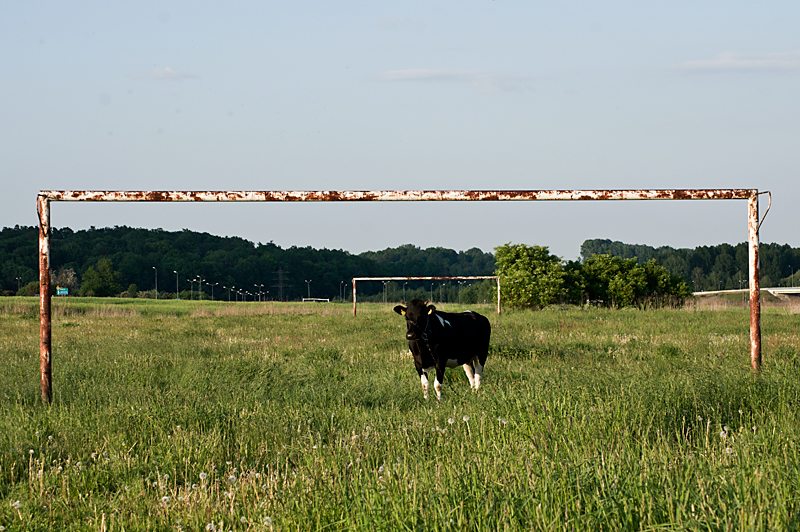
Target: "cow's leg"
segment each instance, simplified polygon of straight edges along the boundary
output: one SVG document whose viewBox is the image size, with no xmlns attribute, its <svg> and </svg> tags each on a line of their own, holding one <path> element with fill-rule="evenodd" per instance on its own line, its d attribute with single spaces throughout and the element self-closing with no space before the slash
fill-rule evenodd
<svg viewBox="0 0 800 532">
<path fill-rule="evenodd" d="M 471 389 L 475 389 L 475 385 L 474 370 L 471 363 L 467 363 L 462 366 L 465 373 L 470 383 Z"/>
<path fill-rule="evenodd" d="M 422 388 L 425 400 L 429 400 L 429 395 L 428 391 L 429 383 L 426 372 L 426 370 L 421 369 L 417 371 L 419 371 L 421 383 Z"/>
<path fill-rule="evenodd" d="M 478 359 L 478 357 L 473 358 L 474 368 L 474 390 L 478 390 L 480 386 L 482 378 L 483 366 Z"/>
<path fill-rule="evenodd" d="M 443 384 L 444 367 L 436 367 L 436 379 L 434 383 L 434 387 L 436 391 L 438 400 L 441 401 L 441 396 Z"/>
</svg>

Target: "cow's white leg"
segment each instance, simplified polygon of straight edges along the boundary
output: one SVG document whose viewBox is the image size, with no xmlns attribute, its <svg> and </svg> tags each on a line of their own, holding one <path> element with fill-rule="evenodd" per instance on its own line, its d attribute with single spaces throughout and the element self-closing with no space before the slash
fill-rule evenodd
<svg viewBox="0 0 800 532">
<path fill-rule="evenodd" d="M 438 400 L 441 401 L 442 385 L 437 376 L 437 377 L 434 382 L 434 387 L 436 391 Z"/>
<path fill-rule="evenodd" d="M 428 400 L 429 396 L 428 391 L 429 382 L 427 376 L 425 372 L 423 372 L 420 376 L 421 383 L 424 396 L 425 400 Z"/>
<path fill-rule="evenodd" d="M 469 363 L 462 366 L 465 373 L 470 383 L 470 387 L 475 390 L 475 382 L 474 373 L 473 369 Z"/>
<path fill-rule="evenodd" d="M 474 390 L 478 390 L 481 384 L 483 367 L 480 363 L 477 357 L 473 359 L 474 367 Z"/>
</svg>

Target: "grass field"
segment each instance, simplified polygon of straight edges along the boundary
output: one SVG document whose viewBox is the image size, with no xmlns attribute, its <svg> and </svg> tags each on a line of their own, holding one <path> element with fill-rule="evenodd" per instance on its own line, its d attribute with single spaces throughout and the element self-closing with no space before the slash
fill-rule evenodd
<svg viewBox="0 0 800 532">
<path fill-rule="evenodd" d="M 404 340 L 405 322 L 385 305 L 362 305 L 355 319 L 349 305 L 227 303 L 132 300 L 54 300 L 53 341 L 54 400 L 50 406 L 39 403 L 38 301 L 26 298 L 2 298 L 0 314 L 0 530 L 427 530 L 800 530 L 800 330 L 800 316 L 784 310 L 767 310 L 763 317 L 764 368 L 758 376 L 749 371 L 748 313 L 740 308 L 716 311 L 617 311 L 569 309 L 495 314 L 484 308 L 493 325 L 491 349 L 481 390 L 473 395 L 462 370 L 447 370 L 442 402 L 425 401 Z"/>
</svg>

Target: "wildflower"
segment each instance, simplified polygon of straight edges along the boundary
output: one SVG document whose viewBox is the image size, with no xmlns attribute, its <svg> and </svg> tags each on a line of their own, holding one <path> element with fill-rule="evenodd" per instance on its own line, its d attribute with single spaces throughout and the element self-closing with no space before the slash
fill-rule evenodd
<svg viewBox="0 0 800 532">
<path fill-rule="evenodd" d="M 226 463 L 229 467 L 232 463 L 231 461 L 226 461 Z"/>
<path fill-rule="evenodd" d="M 743 410 L 741 408 L 740 410 L 739 408 L 738 412 L 741 416 L 743 414 Z"/>
<path fill-rule="evenodd" d="M 448 418 L 447 422 L 452 425 L 455 421 L 453 418 Z"/>
<path fill-rule="evenodd" d="M 272 526 L 273 521 L 272 521 L 271 517 L 267 516 L 265 516 L 263 520 L 263 523 L 267 526 Z"/>
<path fill-rule="evenodd" d="M 468 415 L 464 415 L 462 418 L 463 421 L 466 422 L 469 420 L 469 416 Z"/>
<path fill-rule="evenodd" d="M 702 416 L 699 416 L 698 414 L 697 419 L 698 421 L 702 422 L 703 420 Z"/>
<path fill-rule="evenodd" d="M 720 436 L 723 440 L 724 439 L 727 437 L 727 434 L 724 430 L 720 432 Z"/>
<path fill-rule="evenodd" d="M 507 423 L 507 419 L 499 417 L 498 416 L 497 420 L 504 425 L 508 424 Z"/>
<path fill-rule="evenodd" d="M 34 454 L 34 450 L 32 449 L 29 450 L 29 455 L 33 455 Z"/>
<path fill-rule="evenodd" d="M 247 522 L 247 518 L 244 516 L 243 515 L 240 519 L 241 524 L 242 523 L 246 523 Z"/>
<path fill-rule="evenodd" d="M 227 479 L 228 482 L 230 483 L 234 483 L 237 481 L 237 477 L 234 475 L 230 475 Z"/>
<path fill-rule="evenodd" d="M 168 480 L 170 476 L 169 474 L 165 474 L 164 477 L 165 480 Z"/>
<path fill-rule="evenodd" d="M 207 473 L 203 472 L 202 471 L 199 475 L 200 480 L 202 481 L 206 480 L 207 476 Z"/>
<path fill-rule="evenodd" d="M 53 436 L 51 435 L 49 435 L 48 438 L 49 441 L 52 441 L 53 440 Z"/>
<path fill-rule="evenodd" d="M 732 454 L 733 452 L 732 448 L 728 447 L 727 447 L 725 451 L 726 451 L 727 454 Z"/>
<path fill-rule="evenodd" d="M 21 505 L 19 500 L 10 503 L 13 509 L 14 508 L 15 510 L 19 510 Z"/>
<path fill-rule="evenodd" d="M 723 427 L 723 430 L 727 433 L 729 431 L 729 427 L 727 425 Z"/>
</svg>

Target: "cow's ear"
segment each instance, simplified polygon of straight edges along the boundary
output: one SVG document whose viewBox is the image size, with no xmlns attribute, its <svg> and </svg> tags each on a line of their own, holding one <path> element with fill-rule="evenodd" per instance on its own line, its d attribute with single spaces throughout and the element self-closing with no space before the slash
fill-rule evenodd
<svg viewBox="0 0 800 532">
<path fill-rule="evenodd" d="M 403 305 L 398 305 L 393 308 L 394 312 L 404 316 L 406 313 L 406 307 L 401 306 Z"/>
<path fill-rule="evenodd" d="M 433 313 L 436 309 L 437 308 L 433 305 L 429 305 L 428 310 L 428 315 L 434 314 Z"/>
</svg>

